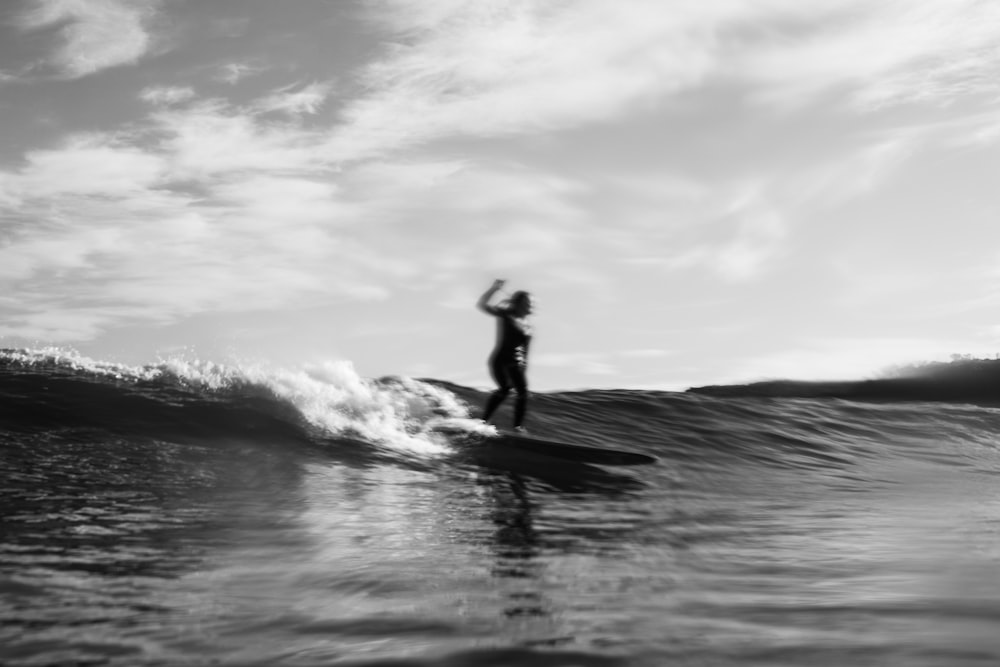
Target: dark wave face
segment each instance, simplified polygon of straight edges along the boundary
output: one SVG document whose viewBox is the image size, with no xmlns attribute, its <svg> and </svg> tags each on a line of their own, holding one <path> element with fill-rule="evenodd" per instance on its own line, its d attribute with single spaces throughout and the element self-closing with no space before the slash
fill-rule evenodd
<svg viewBox="0 0 1000 667">
<path fill-rule="evenodd" d="M 532 396 L 528 425 L 534 435 L 575 444 L 623 449 L 658 457 L 655 464 L 622 469 L 554 459 L 509 456 L 481 444 L 488 429 L 474 419 L 485 393 L 436 380 L 361 379 L 346 362 L 289 368 L 168 361 L 132 368 L 55 351 L 0 351 L 0 664 L 9 665 L 811 665 L 987 665 L 1000 659 L 994 626 L 1000 611 L 1000 535 L 996 521 L 1000 412 L 989 408 L 922 403 L 872 404 L 826 399 L 738 398 L 628 390 L 543 393 Z M 507 405 L 497 415 L 502 425 L 512 416 Z"/>
<path fill-rule="evenodd" d="M 429 418 L 463 415 L 464 410 L 449 393 L 409 379 L 389 378 L 372 383 L 359 378 L 348 363 L 333 363 L 294 371 L 260 367 L 225 367 L 209 363 L 167 362 L 138 368 L 104 363 L 69 355 L 8 351 L 0 354 L 0 397 L 11 407 L 1 417 L 0 426 L 13 431 L 81 429 L 138 437 L 278 439 L 304 442 L 339 436 L 352 436 L 400 450 L 431 451 L 436 446 L 428 441 L 422 444 L 414 437 Z"/>
</svg>

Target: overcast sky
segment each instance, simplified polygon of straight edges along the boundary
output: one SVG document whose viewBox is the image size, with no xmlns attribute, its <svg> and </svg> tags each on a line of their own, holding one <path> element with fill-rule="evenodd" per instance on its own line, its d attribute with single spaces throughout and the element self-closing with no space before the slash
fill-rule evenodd
<svg viewBox="0 0 1000 667">
<path fill-rule="evenodd" d="M 102 360 L 144 363 L 165 356 L 268 360 L 281 364 L 336 359 L 351 360 L 360 374 L 428 376 L 485 386 L 494 324 L 473 306 L 495 276 L 537 296 L 537 318 L 530 379 L 536 389 L 599 387 L 669 388 L 771 377 L 860 378 L 894 362 L 1000 351 L 1000 4 L 994 0 L 157 0 L 2 0 L 0 24 L 0 347 L 60 345 Z"/>
</svg>

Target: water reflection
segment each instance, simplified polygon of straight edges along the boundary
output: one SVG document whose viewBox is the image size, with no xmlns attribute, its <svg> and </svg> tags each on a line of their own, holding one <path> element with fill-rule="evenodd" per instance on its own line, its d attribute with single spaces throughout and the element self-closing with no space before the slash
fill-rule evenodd
<svg viewBox="0 0 1000 667">
<path fill-rule="evenodd" d="M 616 495 L 639 490 L 645 486 L 639 479 L 627 473 L 618 472 L 595 465 L 564 459 L 560 459 L 529 451 L 479 446 L 469 446 L 461 449 L 455 455 L 455 461 L 461 465 L 470 465 L 484 470 L 507 474 L 513 474 L 542 483 L 551 488 L 565 493 L 602 494 Z"/>
<path fill-rule="evenodd" d="M 505 485 L 498 480 L 494 490 L 495 503 L 491 518 L 496 527 L 494 534 L 494 549 L 496 561 L 491 571 L 492 576 L 503 579 L 523 579 L 540 580 L 544 564 L 539 560 L 542 550 L 539 537 L 533 525 L 533 508 L 525 481 L 517 474 L 508 474 Z M 515 590 L 507 593 L 509 603 L 502 612 L 508 617 L 548 616 L 543 595 L 537 590 Z"/>
<path fill-rule="evenodd" d="M 589 571 L 593 563 L 606 558 L 626 558 L 640 539 L 636 531 L 648 517 L 637 502 L 645 486 L 639 478 L 589 465 L 518 453 L 475 452 L 467 462 L 488 509 L 486 517 L 493 527 L 487 539 L 494 561 L 490 571 L 501 599 L 497 612 L 504 621 L 501 631 L 525 646 L 558 646 L 575 642 L 575 631 L 566 621 L 574 615 L 577 596 L 588 597 L 587 589 L 607 586 L 599 573 Z M 474 529 L 458 539 L 474 539 L 478 532 Z M 604 613 L 597 602 L 597 615 Z"/>
<path fill-rule="evenodd" d="M 179 581 L 202 568 L 218 548 L 232 538 L 234 531 L 250 531 L 273 519 L 289 496 L 287 490 L 298 488 L 302 469 L 295 461 L 265 447 L 219 442 L 205 444 L 102 437 L 81 428 L 6 437 L 2 445 L 3 465 L 0 471 L 0 593 L 0 660 L 100 662 L 115 656 L 140 654 L 150 650 L 151 637 L 191 611 L 194 593 Z M 268 512 L 252 511 L 266 504 Z"/>
<path fill-rule="evenodd" d="M 572 642 L 575 586 L 590 586 L 601 577 L 581 579 L 577 567 L 629 549 L 639 517 L 631 508 L 644 486 L 631 477 L 575 464 L 554 467 L 516 461 L 519 472 L 479 461 L 455 460 L 411 466 L 406 461 L 378 464 L 367 457 L 265 442 L 174 443 L 148 440 L 99 440 L 80 432 L 26 436 L 5 445 L 0 580 L 0 662 L 109 661 L 127 656 L 131 664 L 181 662 L 196 654 L 207 660 L 259 662 L 298 654 L 319 661 L 465 650 L 482 645 L 554 646 Z"/>
</svg>

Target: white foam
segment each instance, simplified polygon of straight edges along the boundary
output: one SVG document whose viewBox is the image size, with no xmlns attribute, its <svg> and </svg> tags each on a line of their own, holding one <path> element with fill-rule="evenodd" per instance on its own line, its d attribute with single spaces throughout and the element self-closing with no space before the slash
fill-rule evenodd
<svg viewBox="0 0 1000 667">
<path fill-rule="evenodd" d="M 401 452 L 423 456 L 441 455 L 450 451 L 447 440 L 433 429 L 433 425 L 446 419 L 465 426 L 465 430 L 474 430 L 478 421 L 469 419 L 467 407 L 453 394 L 444 389 L 406 377 L 392 377 L 372 380 L 359 377 L 350 361 L 331 361 L 289 369 L 258 362 L 241 362 L 231 365 L 181 357 L 164 359 L 153 365 L 135 366 L 94 360 L 72 351 L 58 348 L 4 352 L 5 357 L 28 364 L 54 363 L 121 380 L 151 380 L 172 378 L 181 383 L 214 391 L 255 387 L 294 407 L 310 424 L 333 436 L 341 435 L 360 439 Z"/>
<path fill-rule="evenodd" d="M 114 362 L 100 361 L 87 357 L 70 348 L 48 347 L 34 349 L 4 350 L 2 357 L 27 365 L 36 365 L 49 363 L 84 371 L 94 374 L 124 380 L 152 379 L 160 375 L 161 370 L 151 367 L 136 367 Z"/>
<path fill-rule="evenodd" d="M 443 413 L 452 416 L 465 416 L 466 410 L 453 395 L 437 388 L 408 378 L 374 381 L 360 377 L 349 361 L 330 361 L 296 370 L 264 370 L 256 368 L 243 369 L 253 381 L 268 387 L 277 397 L 295 406 L 310 423 L 334 435 L 358 436 L 367 441 L 414 454 L 431 455 L 447 453 L 449 449 L 444 441 L 430 436 L 423 425 L 434 415 Z"/>
</svg>

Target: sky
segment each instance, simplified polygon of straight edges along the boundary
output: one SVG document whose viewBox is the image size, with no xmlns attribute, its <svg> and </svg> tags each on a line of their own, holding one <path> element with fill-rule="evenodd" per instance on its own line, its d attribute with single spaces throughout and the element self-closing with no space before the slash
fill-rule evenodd
<svg viewBox="0 0 1000 667">
<path fill-rule="evenodd" d="M 495 325 L 473 305 L 495 277 L 532 293 L 537 303 L 529 380 L 535 390 L 598 388 L 670 389 L 772 378 L 829 379 L 873 377 L 894 364 L 1000 351 L 1000 4 L 993 0 L 60 0 L 3 0 L 0 11 L 0 347 L 59 347 L 102 360 L 139 364 L 174 357 L 296 365 L 346 359 L 362 376 L 405 375 L 486 387 Z"/>
</svg>

